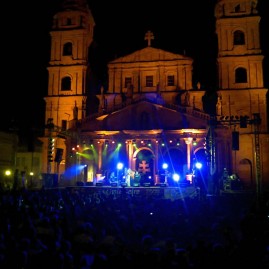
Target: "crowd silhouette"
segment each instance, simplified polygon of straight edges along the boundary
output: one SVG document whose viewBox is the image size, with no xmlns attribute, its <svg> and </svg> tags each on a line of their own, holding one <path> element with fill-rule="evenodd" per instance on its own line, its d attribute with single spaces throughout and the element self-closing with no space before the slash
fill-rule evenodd
<svg viewBox="0 0 269 269">
<path fill-rule="evenodd" d="M 87 192 L 87 187 L 79 188 L 65 188 L 30 190 L 26 189 L 2 191 L 0 202 L 0 265 L 2 269 L 9 268 L 28 269 L 32 268 L 69 269 L 90 269 L 123 268 L 138 269 L 149 268 L 162 269 L 179 268 L 183 269 L 214 268 L 222 269 L 230 266 L 251 267 L 258 269 L 269 268 L 269 205 L 266 199 L 257 207 L 255 197 L 244 195 L 226 195 L 207 197 L 207 199 L 189 198 L 173 200 L 169 199 L 158 199 L 151 197 L 133 197 L 126 195 L 116 198 L 112 196 L 102 196 L 94 197 Z"/>
</svg>

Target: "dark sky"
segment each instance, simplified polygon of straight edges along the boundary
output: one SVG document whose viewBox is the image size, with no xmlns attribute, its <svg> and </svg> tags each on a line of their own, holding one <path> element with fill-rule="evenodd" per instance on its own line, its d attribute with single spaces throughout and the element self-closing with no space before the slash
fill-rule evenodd
<svg viewBox="0 0 269 269">
<path fill-rule="evenodd" d="M 123 1 L 89 0 L 89 4 L 96 22 L 91 58 L 94 70 L 101 81 L 106 77 L 106 64 L 111 60 L 143 48 L 147 45 L 144 36 L 147 30 L 151 30 L 156 38 L 152 42 L 152 46 L 176 53 L 181 54 L 185 53 L 194 59 L 194 81 L 200 81 L 204 88 L 214 87 L 217 50 L 217 41 L 215 33 L 215 26 L 214 7 L 217 0 L 201 0 L 175 1 L 169 0 L 160 2 L 156 1 Z M 6 33 L 8 38 L 4 45 L 9 54 L 3 55 L 4 63 L 4 80 L 2 94 L 4 102 L 1 107 L 1 129 L 5 129 L 11 121 L 16 122 L 19 127 L 27 128 L 31 127 L 42 128 L 44 123 L 44 103 L 43 98 L 47 92 L 47 66 L 49 59 L 50 42 L 49 35 L 53 15 L 56 11 L 61 0 L 41 0 L 34 2 L 29 0 L 19 2 L 15 9 L 12 2 L 6 9 L 9 18 L 2 33 Z M 265 64 L 266 70 L 269 70 L 269 50 L 268 31 L 269 0 L 259 0 L 259 10 L 262 17 L 261 24 L 262 31 L 261 38 L 263 51 L 266 57 Z M 269 83 L 268 71 L 265 75 L 266 88 Z"/>
</svg>

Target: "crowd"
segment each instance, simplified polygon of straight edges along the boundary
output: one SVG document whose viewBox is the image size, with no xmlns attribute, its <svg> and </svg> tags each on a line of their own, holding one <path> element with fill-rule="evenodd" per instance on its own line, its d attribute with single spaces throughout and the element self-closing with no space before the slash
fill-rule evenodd
<svg viewBox="0 0 269 269">
<path fill-rule="evenodd" d="M 269 205 L 266 199 L 257 207 L 255 198 L 245 195 L 224 195 L 208 197 L 202 200 L 195 198 L 188 198 L 175 200 L 165 199 L 157 199 L 150 197 L 137 197 L 123 196 L 118 198 L 105 196 L 95 197 L 87 192 L 87 187 L 69 188 L 30 190 L 25 189 L 17 190 L 2 191 L 0 202 L 0 268 L 28 269 L 32 268 L 69 269 L 94 269 L 119 268 L 139 269 L 148 268 L 163 269 L 178 268 L 185 269 L 212 268 L 247 267 L 259 269 L 269 269 Z"/>
</svg>

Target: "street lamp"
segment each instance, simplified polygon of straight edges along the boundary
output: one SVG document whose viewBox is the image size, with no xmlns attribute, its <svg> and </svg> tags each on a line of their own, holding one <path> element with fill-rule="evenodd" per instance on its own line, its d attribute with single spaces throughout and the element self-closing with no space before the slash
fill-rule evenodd
<svg viewBox="0 0 269 269">
<path fill-rule="evenodd" d="M 10 187 L 10 183 L 11 173 L 12 175 L 11 169 L 10 171 L 9 169 L 5 171 L 5 179 L 6 179 L 4 183 L 4 187 L 10 188 L 8 187 Z"/>
<path fill-rule="evenodd" d="M 33 187 L 33 179 L 34 173 L 32 172 L 29 173 L 30 177 L 30 187 Z"/>
</svg>

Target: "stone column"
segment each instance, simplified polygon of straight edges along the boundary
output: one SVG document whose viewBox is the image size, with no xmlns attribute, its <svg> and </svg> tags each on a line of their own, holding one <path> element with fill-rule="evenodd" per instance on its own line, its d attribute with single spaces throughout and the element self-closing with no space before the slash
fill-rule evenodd
<svg viewBox="0 0 269 269">
<path fill-rule="evenodd" d="M 187 166 L 189 172 L 191 169 L 191 159 L 192 143 L 192 139 L 193 141 L 192 137 L 186 137 L 188 138 L 184 138 L 184 140 L 187 146 Z"/>
</svg>

